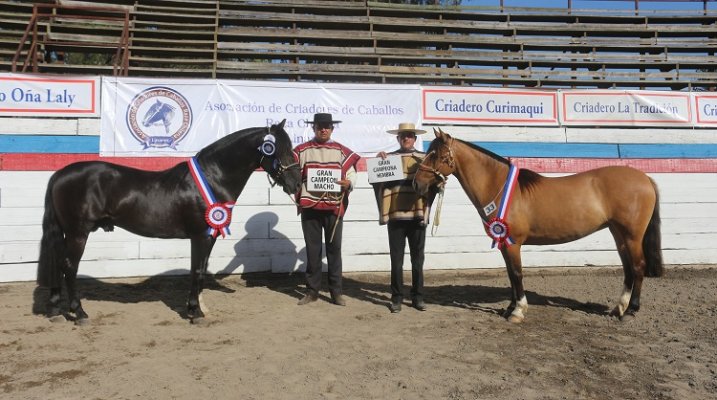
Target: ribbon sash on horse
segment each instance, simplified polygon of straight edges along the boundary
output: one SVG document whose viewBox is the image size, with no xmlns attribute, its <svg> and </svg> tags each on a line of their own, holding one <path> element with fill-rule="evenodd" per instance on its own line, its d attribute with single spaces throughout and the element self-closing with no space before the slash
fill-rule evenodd
<svg viewBox="0 0 717 400">
<path fill-rule="evenodd" d="M 507 215 L 513 196 L 513 192 L 517 184 L 518 175 L 520 170 L 515 165 L 510 164 L 508 175 L 502 191 L 503 193 L 496 217 L 493 218 L 488 221 L 483 220 L 486 232 L 493 240 L 491 248 L 495 248 L 496 244 L 500 250 L 505 246 L 509 246 L 515 243 L 510 236 L 510 230 L 507 221 Z"/>
<path fill-rule="evenodd" d="M 205 219 L 209 227 L 207 231 L 209 236 L 217 237 L 220 232 L 223 238 L 230 234 L 229 225 L 231 222 L 231 210 L 236 204 L 232 202 L 218 203 L 216 200 L 212 190 L 205 178 L 195 157 L 192 157 L 188 162 L 190 172 L 202 196 L 207 207 L 205 214 Z"/>
</svg>

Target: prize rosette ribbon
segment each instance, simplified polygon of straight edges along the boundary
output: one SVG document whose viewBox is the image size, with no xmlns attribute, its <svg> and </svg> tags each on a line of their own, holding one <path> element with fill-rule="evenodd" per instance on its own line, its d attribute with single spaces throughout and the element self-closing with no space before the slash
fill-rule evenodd
<svg viewBox="0 0 717 400">
<path fill-rule="evenodd" d="M 231 221 L 231 210 L 234 206 L 234 203 L 212 203 L 207 209 L 205 215 L 205 219 L 209 227 L 208 234 L 216 238 L 220 232 L 223 238 L 230 234 L 229 227 L 228 227 Z"/>
<path fill-rule="evenodd" d="M 493 239 L 493 243 L 492 247 L 498 246 L 499 249 L 502 249 L 507 244 L 509 245 L 513 243 L 509 236 L 509 229 L 508 225 L 506 221 L 500 218 L 496 217 L 489 221 L 486 227 L 487 234 Z"/>
</svg>

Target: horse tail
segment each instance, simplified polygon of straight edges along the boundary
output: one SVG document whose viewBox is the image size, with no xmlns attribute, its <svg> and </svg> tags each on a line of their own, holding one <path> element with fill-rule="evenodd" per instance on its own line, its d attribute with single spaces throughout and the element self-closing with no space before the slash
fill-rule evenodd
<svg viewBox="0 0 717 400">
<path fill-rule="evenodd" d="M 66 258 L 66 253 L 64 237 L 64 233 L 58 221 L 52 195 L 53 190 L 56 180 L 56 174 L 53 174 L 48 184 L 45 197 L 45 208 L 42 225 L 43 233 L 40 245 L 40 252 L 38 261 L 37 278 L 37 282 L 40 286 L 52 288 L 60 287 L 63 278 L 62 267 Z"/>
<path fill-rule="evenodd" d="M 646 263 L 646 277 L 658 277 L 663 276 L 664 272 L 663 263 L 661 243 L 661 229 L 659 193 L 657 186 L 653 179 L 649 179 L 655 191 L 655 203 L 652 215 L 647 227 L 643 240 L 643 251 Z"/>
</svg>

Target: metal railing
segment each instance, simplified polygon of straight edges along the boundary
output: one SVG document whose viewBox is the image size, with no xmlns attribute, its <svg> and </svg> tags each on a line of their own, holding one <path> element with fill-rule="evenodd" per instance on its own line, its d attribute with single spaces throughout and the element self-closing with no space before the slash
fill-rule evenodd
<svg viewBox="0 0 717 400">
<path fill-rule="evenodd" d="M 12 72 L 40 72 L 41 63 L 52 60 L 47 56 L 56 49 L 70 49 L 77 48 L 98 50 L 105 53 L 114 53 L 112 60 L 112 70 L 114 76 L 127 76 L 129 67 L 130 25 L 130 10 L 126 7 L 101 7 L 53 4 L 35 4 L 30 20 L 20 41 L 12 61 Z M 71 29 L 79 32 L 73 35 Z M 101 31 L 104 35 L 92 33 Z"/>
</svg>

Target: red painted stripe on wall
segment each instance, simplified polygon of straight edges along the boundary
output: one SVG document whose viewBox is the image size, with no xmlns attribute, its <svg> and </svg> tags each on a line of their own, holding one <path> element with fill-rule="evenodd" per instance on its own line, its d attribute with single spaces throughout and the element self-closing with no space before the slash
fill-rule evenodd
<svg viewBox="0 0 717 400">
<path fill-rule="evenodd" d="M 650 173 L 717 173 L 717 159 L 595 159 L 573 158 L 511 158 L 513 162 L 520 167 L 544 173 L 574 173 L 610 165 L 626 165 Z M 39 153 L 0 153 L 0 170 L 9 171 L 52 171 L 57 170 L 71 163 L 81 161 L 100 160 L 147 170 L 161 170 L 169 168 L 188 159 L 181 157 L 101 157 L 96 154 L 61 154 Z M 358 164 L 359 171 L 366 171 L 365 159 L 361 159 Z"/>
<path fill-rule="evenodd" d="M 75 162 L 100 160 L 146 170 L 161 170 L 169 168 L 188 159 L 181 157 L 101 157 L 97 154 L 63 154 L 41 153 L 19 153 L 13 154 L 8 153 L 4 154 L 0 154 L 0 170 L 11 171 L 53 171 Z"/>
<path fill-rule="evenodd" d="M 717 159 L 595 159 L 573 158 L 511 158 L 512 161 L 521 168 L 525 168 L 544 173 L 575 173 L 606 166 L 617 165 L 629 166 L 647 173 L 717 173 Z"/>
</svg>

